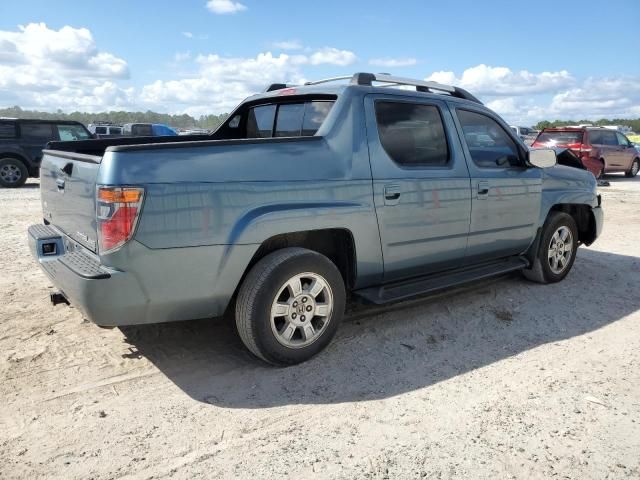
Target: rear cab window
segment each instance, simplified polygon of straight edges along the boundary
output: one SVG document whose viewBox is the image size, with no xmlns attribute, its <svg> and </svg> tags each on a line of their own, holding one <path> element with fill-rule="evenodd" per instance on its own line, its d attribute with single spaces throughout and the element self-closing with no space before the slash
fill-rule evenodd
<svg viewBox="0 0 640 480">
<path fill-rule="evenodd" d="M 0 122 L 0 139 L 16 138 L 17 134 L 17 131 L 15 123 L 9 122 Z"/>
<path fill-rule="evenodd" d="M 224 138 L 289 138 L 314 136 L 320 128 L 336 100 L 319 99 L 288 101 L 251 106 L 246 111 L 235 116 L 229 121 L 224 130 Z"/>
</svg>

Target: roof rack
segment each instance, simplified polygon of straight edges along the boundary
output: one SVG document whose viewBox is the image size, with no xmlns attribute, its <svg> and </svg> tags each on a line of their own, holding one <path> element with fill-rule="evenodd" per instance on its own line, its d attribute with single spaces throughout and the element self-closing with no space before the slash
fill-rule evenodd
<svg viewBox="0 0 640 480">
<path fill-rule="evenodd" d="M 349 80 L 352 85 L 372 86 L 373 82 L 386 83 L 388 87 L 401 86 L 415 86 L 417 91 L 424 92 L 445 92 L 452 96 L 482 104 L 482 102 L 466 90 L 459 87 L 442 84 L 435 82 L 399 77 L 384 73 L 377 74 L 360 72 L 349 76 L 342 76 L 332 77 L 315 81 L 306 82 L 305 85 L 314 85 L 336 81 L 345 80 Z"/>
</svg>

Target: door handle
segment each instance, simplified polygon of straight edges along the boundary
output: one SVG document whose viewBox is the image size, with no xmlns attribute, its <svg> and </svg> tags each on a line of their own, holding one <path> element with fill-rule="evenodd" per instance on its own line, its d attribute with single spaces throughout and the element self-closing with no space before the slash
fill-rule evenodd
<svg viewBox="0 0 640 480">
<path fill-rule="evenodd" d="M 384 200 L 385 205 L 393 205 L 397 204 L 401 195 L 401 189 L 400 185 L 386 185 L 384 188 L 384 196 L 385 202 Z"/>
<path fill-rule="evenodd" d="M 65 180 L 60 178 L 57 178 L 56 181 L 57 187 L 59 191 L 62 190 L 64 190 L 65 186 Z"/>
<path fill-rule="evenodd" d="M 477 187 L 477 198 L 480 199 L 486 199 L 489 195 L 490 185 L 488 181 L 479 181 Z"/>
</svg>

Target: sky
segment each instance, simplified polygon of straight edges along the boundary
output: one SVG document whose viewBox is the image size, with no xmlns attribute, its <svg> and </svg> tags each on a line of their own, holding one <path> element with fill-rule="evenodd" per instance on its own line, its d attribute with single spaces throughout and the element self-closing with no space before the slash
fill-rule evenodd
<svg viewBox="0 0 640 480">
<path fill-rule="evenodd" d="M 246 97 L 275 82 L 293 83 L 362 71 L 383 72 L 463 86 L 511 123 L 530 125 L 544 119 L 640 118 L 640 0 L 565 0 L 522 2 L 497 0 L 415 1 L 309 1 L 225 0 L 49 1 L 0 2 L 0 108 L 17 105 L 25 109 L 76 111 L 141 110 L 197 115 L 227 113 Z"/>
</svg>

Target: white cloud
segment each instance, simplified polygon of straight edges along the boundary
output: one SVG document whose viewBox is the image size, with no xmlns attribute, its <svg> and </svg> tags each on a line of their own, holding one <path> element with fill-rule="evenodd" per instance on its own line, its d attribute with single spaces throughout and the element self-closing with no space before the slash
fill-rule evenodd
<svg viewBox="0 0 640 480">
<path fill-rule="evenodd" d="M 286 41 L 272 42 L 272 46 L 274 49 L 285 50 L 301 50 L 304 46 L 297 40 L 288 40 Z"/>
<path fill-rule="evenodd" d="M 187 38 L 192 39 L 194 36 L 192 32 L 186 31 L 181 34 Z"/>
<path fill-rule="evenodd" d="M 270 83 L 282 82 L 303 83 L 304 79 L 299 68 L 300 59 L 284 54 L 276 56 L 268 52 L 249 58 L 228 58 L 213 54 L 197 57 L 196 62 L 198 69 L 191 77 L 165 81 L 159 80 L 143 87 L 140 98 L 147 105 L 170 105 L 173 111 L 186 112 L 195 115 L 228 112 L 246 97 L 262 90 Z"/>
<path fill-rule="evenodd" d="M 457 77 L 453 72 L 447 71 L 434 72 L 427 80 L 457 85 L 467 89 L 478 95 L 506 96 L 536 94 L 551 92 L 572 86 L 575 82 L 574 78 L 565 70 L 554 72 L 533 73 L 523 70 L 515 72 L 506 67 L 494 67 L 481 64 L 464 70 L 461 77 Z"/>
<path fill-rule="evenodd" d="M 325 47 L 315 52 L 309 57 L 309 61 L 312 65 L 331 64 L 341 66 L 346 66 L 355 62 L 357 58 L 353 52 L 346 50 L 341 50 L 330 47 Z"/>
<path fill-rule="evenodd" d="M 405 67 L 409 66 L 413 66 L 417 64 L 417 59 L 409 57 L 403 57 L 401 58 L 378 58 L 370 59 L 369 62 L 370 65 L 375 66 L 391 68 Z"/>
<path fill-rule="evenodd" d="M 212 13 L 217 14 L 234 14 L 243 11 L 247 10 L 247 7 L 242 3 L 230 0 L 209 0 L 207 3 L 207 7 Z"/>
<path fill-rule="evenodd" d="M 76 28 L 65 26 L 58 30 L 50 29 L 43 23 L 33 23 L 25 26 L 19 26 L 16 31 L 0 31 L 0 104 L 9 105 L 18 104 L 24 108 L 89 108 L 93 105 L 96 109 L 125 104 L 131 91 L 119 88 L 115 81 L 129 78 L 129 69 L 126 61 L 111 53 L 99 51 L 90 31 L 84 28 Z"/>
<path fill-rule="evenodd" d="M 187 51 L 185 52 L 177 52 L 174 56 L 174 61 L 177 62 L 184 62 L 190 59 L 191 57 L 191 52 Z"/>
</svg>

